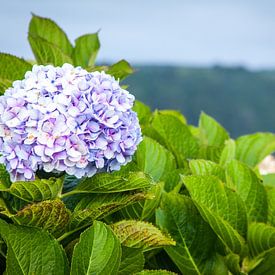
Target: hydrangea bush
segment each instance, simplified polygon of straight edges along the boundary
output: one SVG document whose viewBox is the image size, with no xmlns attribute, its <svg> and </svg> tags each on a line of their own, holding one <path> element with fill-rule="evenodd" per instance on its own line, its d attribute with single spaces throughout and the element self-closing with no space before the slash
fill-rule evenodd
<svg viewBox="0 0 275 275">
<path fill-rule="evenodd" d="M 75 68 L 69 64 L 65 64 L 61 67 L 34 65 L 31 71 L 26 72 L 24 79 L 13 82 L 13 87 L 7 89 L 4 95 L 0 97 L 1 116 L 0 121 L 1 132 L 0 137 L 0 152 L 7 171 L 11 174 L 11 181 L 35 180 L 35 171 L 40 169 L 46 172 L 65 172 L 70 175 L 74 175 L 78 178 L 93 176 L 99 170 L 111 171 L 118 170 L 120 166 L 130 161 L 141 139 L 141 132 L 136 113 L 132 111 L 134 97 L 125 90 L 121 88 L 118 82 L 111 76 L 103 72 L 95 72 L 89 73 L 80 67 Z"/>
<path fill-rule="evenodd" d="M 178 274 L 217 275 L 234 274 L 273 275 L 275 268 L 275 174 L 260 175 L 259 165 L 264 158 L 275 151 L 275 135 L 271 133 L 257 133 L 240 137 L 234 140 L 220 124 L 208 115 L 201 113 L 198 126 L 189 125 L 182 114 L 174 110 L 157 110 L 152 112 L 149 107 L 136 100 L 127 90 L 134 92 L 134 87 L 125 87 L 124 79 L 134 71 L 124 59 L 110 66 L 95 66 L 95 61 L 100 45 L 97 33 L 84 35 L 76 39 L 73 46 L 59 26 L 51 20 L 33 15 L 29 27 L 28 38 L 36 60 L 28 61 L 0 52 L 0 152 L 1 156 L 0 175 L 0 272 L 4 274 L 61 274 L 117 274 L 121 275 L 138 274 Z"/>
</svg>

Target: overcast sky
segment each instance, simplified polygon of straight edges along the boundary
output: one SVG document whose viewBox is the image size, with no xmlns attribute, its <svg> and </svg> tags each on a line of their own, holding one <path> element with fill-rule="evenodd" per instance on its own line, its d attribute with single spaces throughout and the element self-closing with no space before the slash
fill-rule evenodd
<svg viewBox="0 0 275 275">
<path fill-rule="evenodd" d="M 96 1 L 88 0 L 0 0 L 1 7 L 0 14 L 0 51 L 10 53 L 28 58 L 32 57 L 31 51 L 26 40 L 28 25 L 31 16 L 31 12 L 54 19 L 67 33 L 71 40 L 82 34 L 96 31 L 101 28 L 100 37 L 102 45 L 99 57 L 100 61 L 114 61 L 124 58 L 133 63 L 203 65 L 215 64 L 238 65 L 243 65 L 253 68 L 262 68 L 275 67 L 275 0 L 269 0 L 173 0 L 100 0 Z"/>
</svg>

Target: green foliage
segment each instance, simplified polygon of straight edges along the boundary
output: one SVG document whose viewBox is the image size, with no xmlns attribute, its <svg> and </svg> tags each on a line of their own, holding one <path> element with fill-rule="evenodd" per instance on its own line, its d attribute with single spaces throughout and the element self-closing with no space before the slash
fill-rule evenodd
<svg viewBox="0 0 275 275">
<path fill-rule="evenodd" d="M 61 191 L 63 184 L 63 179 L 61 178 L 52 178 L 48 179 L 36 179 L 35 181 L 27 182 L 16 182 L 11 185 L 9 189 L 5 190 L 7 192 L 25 201 L 30 202 L 34 202 L 52 199 L 56 198 Z"/>
<path fill-rule="evenodd" d="M 99 43 L 98 33 L 93 33 L 95 34 L 89 34 L 81 36 L 75 40 L 75 47 L 73 51 L 73 55 L 74 65 L 79 66 L 81 66 L 85 68 L 88 67 L 93 66 L 98 52 L 100 47 L 100 41 Z"/>
<path fill-rule="evenodd" d="M 81 234 L 79 242 L 76 245 L 73 252 L 72 264 L 71 269 L 71 274 L 117 274 L 119 268 L 121 256 L 121 248 L 120 243 L 118 239 L 114 234 L 109 227 L 100 222 L 95 222 L 93 226 L 88 229 Z"/>
<path fill-rule="evenodd" d="M 226 187 L 224 183 L 214 176 L 188 176 L 183 178 L 184 183 L 190 193 L 190 195 L 197 207 L 200 213 L 209 224 L 225 245 L 233 252 L 238 254 L 243 252 L 247 230 L 247 224 L 246 209 L 244 203 L 238 195 L 232 190 Z"/>
<path fill-rule="evenodd" d="M 257 167 L 264 157 L 275 151 L 275 135 L 271 133 L 258 133 L 231 139 L 226 130 L 215 120 L 205 113 L 201 114 L 198 127 L 187 123 L 186 119 L 180 112 L 168 109 L 151 112 L 150 108 L 137 100 L 134 107 L 140 121 L 143 137 L 131 162 L 116 172 L 108 173 L 104 172 L 79 180 L 71 176 L 54 177 L 40 172 L 35 181 L 12 183 L 4 166 L 0 165 L 0 270 L 8 274 L 134 274 L 196 274 L 200 275 L 275 274 L 275 180 L 274 174 L 261 176 Z M 38 64 L 61 65 L 65 62 L 82 66 L 89 71 L 103 70 L 120 80 L 135 72 L 126 60 L 122 60 L 110 66 L 97 66 L 95 60 L 100 47 L 98 33 L 84 35 L 76 39 L 74 46 L 59 26 L 52 20 L 33 15 L 29 28 L 29 40 Z M 7 54 L 0 54 L 0 92 L 4 92 L 14 80 L 23 78 L 26 71 L 31 70 L 31 63 Z"/>
<path fill-rule="evenodd" d="M 8 224 L 0 219 L 0 235 L 4 240 L 8 248 L 7 255 L 7 262 L 6 275 L 12 275 L 16 274 L 21 275 L 27 274 L 64 275 L 68 274 L 68 262 L 63 249 L 56 239 L 44 231 L 39 229 Z"/>
</svg>

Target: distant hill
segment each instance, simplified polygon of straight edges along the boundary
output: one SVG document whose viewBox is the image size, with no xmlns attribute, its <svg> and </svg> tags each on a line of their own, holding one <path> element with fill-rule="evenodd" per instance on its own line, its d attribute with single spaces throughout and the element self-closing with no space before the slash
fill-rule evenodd
<svg viewBox="0 0 275 275">
<path fill-rule="evenodd" d="M 130 86 L 129 89 L 137 98 L 154 108 L 163 109 L 178 109 L 185 115 L 190 123 L 197 124 L 198 116 L 202 110 L 215 118 L 227 128 L 232 137 L 258 131 L 268 131 L 275 132 L 275 71 L 250 71 L 240 67 L 230 68 L 218 66 L 207 68 L 177 67 L 161 66 L 140 66 L 136 68 L 137 72 L 125 81 Z"/>
</svg>

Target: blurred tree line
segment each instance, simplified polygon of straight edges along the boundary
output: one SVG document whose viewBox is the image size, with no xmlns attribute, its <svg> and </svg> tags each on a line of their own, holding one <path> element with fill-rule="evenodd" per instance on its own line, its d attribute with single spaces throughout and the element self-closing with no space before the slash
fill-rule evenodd
<svg viewBox="0 0 275 275">
<path fill-rule="evenodd" d="M 197 124 L 198 117 L 201 111 L 203 111 L 217 119 L 230 133 L 232 137 L 258 131 L 268 131 L 275 132 L 275 71 L 250 71 L 241 67 L 236 67 L 232 68 L 217 66 L 209 68 L 175 67 L 165 66 L 138 66 L 136 70 L 135 74 L 127 79 L 127 84 L 129 84 L 129 92 L 135 94 L 136 98 L 144 102 L 153 108 L 164 109 L 176 109 L 181 111 L 187 118 L 190 123 Z"/>
</svg>

